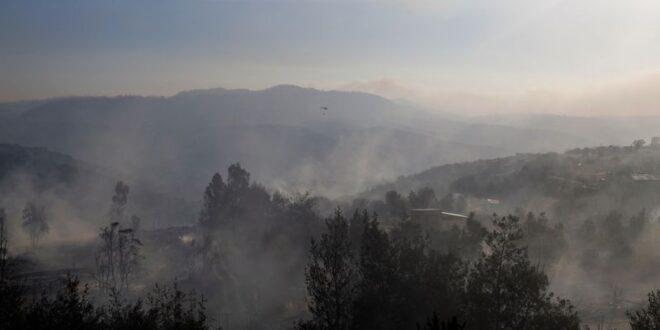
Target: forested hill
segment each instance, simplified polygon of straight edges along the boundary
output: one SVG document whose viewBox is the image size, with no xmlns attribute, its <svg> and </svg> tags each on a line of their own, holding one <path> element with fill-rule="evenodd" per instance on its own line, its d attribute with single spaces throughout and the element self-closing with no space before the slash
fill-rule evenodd
<svg viewBox="0 0 660 330">
<path fill-rule="evenodd" d="M 404 193 L 426 187 L 432 188 L 439 197 L 449 193 L 459 194 L 467 197 L 471 204 L 469 208 L 487 211 L 512 212 L 517 208 L 549 212 L 555 215 L 587 216 L 604 211 L 636 212 L 644 208 L 652 212 L 660 198 L 660 147 L 639 145 L 621 147 L 615 146 L 575 149 L 562 153 L 519 154 L 508 157 L 439 166 L 417 174 L 402 177 L 391 183 L 374 187 L 364 195 L 373 198 L 382 198 L 387 191 L 394 190 Z"/>
<path fill-rule="evenodd" d="M 79 229 L 91 229 L 96 230 L 99 225 L 107 222 L 106 215 L 116 182 L 121 180 L 130 186 L 129 198 L 127 206 L 131 213 L 140 216 L 145 222 L 145 226 L 153 226 L 155 221 L 160 226 L 177 224 L 191 219 L 194 214 L 192 207 L 183 200 L 150 190 L 146 185 L 129 176 L 78 160 L 70 156 L 41 148 L 30 148 L 12 144 L 0 144 L 0 205 L 6 209 L 12 219 L 21 219 L 21 210 L 26 203 L 31 202 L 46 206 L 52 222 L 59 225 L 52 227 L 68 230 L 80 225 Z"/>
</svg>

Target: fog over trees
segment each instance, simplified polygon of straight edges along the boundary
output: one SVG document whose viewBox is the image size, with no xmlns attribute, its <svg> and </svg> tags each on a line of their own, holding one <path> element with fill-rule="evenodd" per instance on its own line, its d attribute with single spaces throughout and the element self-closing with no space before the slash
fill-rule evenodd
<svg viewBox="0 0 660 330">
<path fill-rule="evenodd" d="M 660 152 L 646 145 L 620 148 L 572 150 L 564 154 L 527 155 L 522 166 L 508 160 L 501 171 L 524 171 L 526 176 L 498 177 L 502 191 L 488 185 L 487 196 L 479 188 L 491 178 L 476 171 L 479 179 L 467 186 L 459 174 L 441 195 L 428 185 L 403 193 L 392 189 L 377 197 L 372 190 L 351 200 L 301 194 L 289 195 L 269 189 L 252 180 L 250 173 L 238 163 L 229 166 L 225 175 L 215 172 L 201 195 L 200 211 L 191 226 L 141 229 L 139 215 L 128 216 L 134 209 L 129 185 L 121 181 L 109 187 L 106 212 L 100 206 L 97 217 L 104 223 L 91 239 L 61 243 L 50 242 L 47 228 L 66 225 L 66 218 L 30 201 L 20 212 L 2 213 L 2 252 L 3 320 L 13 328 L 39 327 L 41 322 L 51 327 L 124 328 L 140 322 L 159 329 L 223 327 L 228 328 L 266 328 L 274 322 L 286 328 L 321 329 L 576 329 L 629 319 L 632 329 L 653 329 L 655 293 L 649 294 L 647 307 L 635 292 L 651 282 L 655 263 L 648 259 L 657 224 L 646 207 L 630 213 L 606 208 L 585 218 L 579 200 L 606 197 L 613 208 L 618 195 L 609 194 L 610 184 L 636 195 L 655 193 L 653 182 L 629 180 L 624 184 L 625 171 L 635 173 L 660 157 Z M 599 168 L 623 166 L 596 189 L 584 189 L 587 179 L 574 175 L 570 186 L 546 179 L 548 173 L 565 173 L 575 161 L 592 154 L 615 163 L 597 163 Z M 522 203 L 552 195 L 557 200 L 542 212 L 526 211 Z M 533 196 L 507 195 L 519 185 L 534 184 Z M 39 239 L 76 259 L 76 268 L 58 252 L 35 245 Z M 580 299 L 598 299 L 613 294 L 601 307 L 579 304 Z M 518 205 L 507 215 L 497 215 L 513 197 Z M 591 288 L 572 291 L 571 285 L 579 285 L 588 277 Z M 149 294 L 149 283 L 172 283 L 175 287 L 159 286 Z M 60 306 L 71 306 L 71 316 L 57 314 Z M 18 253 L 22 232 L 28 254 Z M 20 226 L 11 225 L 11 216 L 21 215 Z M 66 286 L 53 285 L 58 278 L 65 278 Z M 423 212 L 441 212 L 445 215 L 429 216 Z M 42 295 L 33 303 L 29 295 Z M 494 197 L 487 202 L 481 196 Z"/>
</svg>

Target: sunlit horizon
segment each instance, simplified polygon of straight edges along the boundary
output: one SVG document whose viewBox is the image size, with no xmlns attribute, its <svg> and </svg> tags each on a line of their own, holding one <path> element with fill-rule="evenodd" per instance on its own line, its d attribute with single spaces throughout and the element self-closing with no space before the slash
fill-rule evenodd
<svg viewBox="0 0 660 330">
<path fill-rule="evenodd" d="M 282 84 L 289 84 L 326 90 L 352 90 L 373 93 L 392 99 L 407 99 L 433 110 L 475 114 L 535 112 L 571 115 L 651 115 L 657 113 L 659 103 L 654 96 L 660 87 L 660 36 L 652 31 L 660 30 L 660 4 L 654 1 L 619 2 L 615 1 L 552 1 L 540 3 L 521 1 L 370 1 L 260 1 L 179 0 L 163 1 L 4 1 L 0 2 L 0 75 L 0 102 L 78 95 L 171 95 L 184 90 L 222 87 L 260 89 Z"/>
</svg>

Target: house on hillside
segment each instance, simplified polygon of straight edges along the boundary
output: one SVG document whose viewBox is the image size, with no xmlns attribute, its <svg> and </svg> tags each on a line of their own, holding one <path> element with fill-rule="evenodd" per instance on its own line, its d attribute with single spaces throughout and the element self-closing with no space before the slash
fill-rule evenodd
<svg viewBox="0 0 660 330">
<path fill-rule="evenodd" d="M 411 221 L 419 224 L 425 228 L 431 228 L 439 230 L 446 230 L 456 226 L 460 227 L 464 226 L 468 216 L 456 213 L 446 212 L 440 209 L 432 208 L 426 208 L 422 209 L 409 209 L 409 217 Z"/>
<path fill-rule="evenodd" d="M 660 148 L 660 138 L 659 136 L 655 136 L 651 138 L 651 141 L 650 146 L 656 148 Z"/>
</svg>

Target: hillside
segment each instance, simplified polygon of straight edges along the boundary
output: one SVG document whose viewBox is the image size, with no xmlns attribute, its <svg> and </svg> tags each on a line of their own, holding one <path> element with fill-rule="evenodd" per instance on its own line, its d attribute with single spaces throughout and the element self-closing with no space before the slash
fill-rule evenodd
<svg viewBox="0 0 660 330">
<path fill-rule="evenodd" d="M 508 157 L 439 166 L 413 175 L 401 177 L 392 183 L 374 187 L 364 195 L 373 198 L 382 198 L 387 191 L 394 190 L 404 193 L 427 186 L 433 188 L 439 197 L 449 193 L 457 193 L 468 197 L 471 209 L 486 212 L 513 212 L 518 209 L 546 212 L 555 217 L 585 218 L 599 213 L 613 211 L 633 213 L 643 209 L 654 212 L 657 202 L 660 198 L 660 148 L 648 146 L 643 148 L 610 146 L 569 150 L 564 153 L 519 154 Z M 487 203 L 488 199 L 499 203 Z"/>
</svg>

